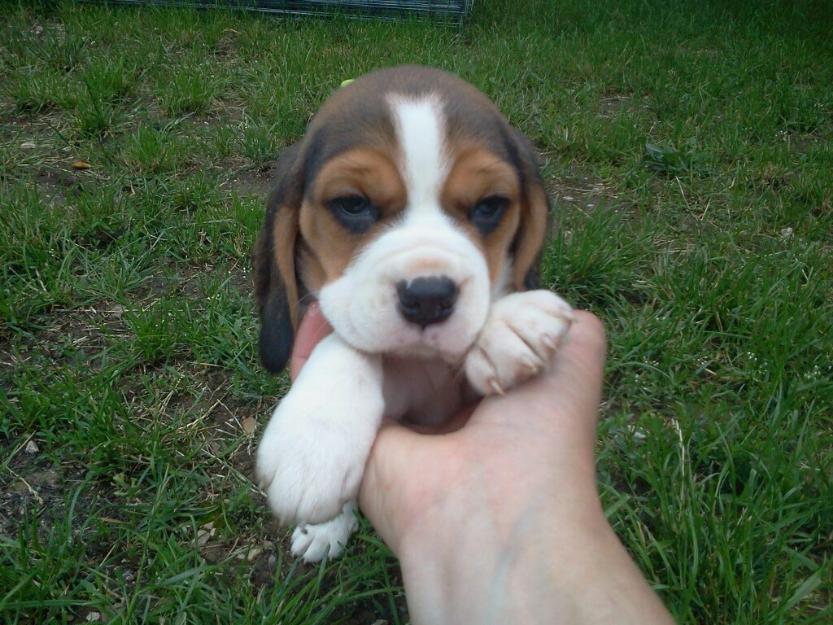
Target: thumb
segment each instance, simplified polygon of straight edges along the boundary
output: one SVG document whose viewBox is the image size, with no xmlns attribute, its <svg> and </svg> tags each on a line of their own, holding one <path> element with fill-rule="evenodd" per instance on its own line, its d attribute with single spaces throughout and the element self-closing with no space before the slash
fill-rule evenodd
<svg viewBox="0 0 833 625">
<path fill-rule="evenodd" d="M 443 449 L 446 437 L 441 435 L 429 436 L 415 432 L 397 423 L 386 421 L 377 436 L 366 465 L 359 492 L 359 503 L 362 511 L 388 546 L 398 553 L 398 542 L 403 530 L 402 525 L 417 517 L 416 512 L 422 507 L 426 494 L 440 492 L 443 488 L 434 470 L 445 455 Z"/>
<path fill-rule="evenodd" d="M 294 380 L 318 343 L 333 331 L 320 309 L 318 302 L 310 304 L 303 317 L 297 333 L 290 363 L 290 377 Z"/>
</svg>

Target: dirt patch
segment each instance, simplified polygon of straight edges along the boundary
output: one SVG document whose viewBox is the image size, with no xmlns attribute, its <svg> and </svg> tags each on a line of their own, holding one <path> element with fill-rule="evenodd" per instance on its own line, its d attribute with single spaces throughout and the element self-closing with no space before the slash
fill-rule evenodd
<svg viewBox="0 0 833 625">
<path fill-rule="evenodd" d="M 129 332 L 122 318 L 126 308 L 118 304 L 106 300 L 84 308 L 53 310 L 45 321 L 47 325 L 17 344 L 13 336 L 7 337 L 0 345 L 0 372 L 6 371 L 13 372 L 15 368 L 26 363 L 33 358 L 46 358 L 52 367 L 72 361 L 84 362 L 84 366 L 90 368 L 98 367 L 96 356 L 102 353 L 110 342 L 115 338 L 126 336 Z"/>
<path fill-rule="evenodd" d="M 209 264 L 184 266 L 171 263 L 161 266 L 155 275 L 149 277 L 129 293 L 140 305 L 147 306 L 162 297 L 183 296 L 191 300 L 200 301 L 217 293 L 213 291 L 206 291 L 203 279 L 209 275 L 217 275 L 219 267 Z M 225 271 L 225 280 L 231 289 L 247 297 L 253 294 L 254 286 L 249 266 L 235 263 L 225 268 L 221 266 L 220 270 Z"/>
<path fill-rule="evenodd" d="M 560 177 L 552 184 L 551 195 L 555 201 L 565 203 L 589 211 L 602 204 L 620 199 L 604 181 L 590 178 L 585 176 L 571 175 L 570 176 Z"/>
<path fill-rule="evenodd" d="M 614 117 L 622 113 L 632 113 L 650 111 L 649 101 L 648 96 L 637 96 L 611 93 L 600 99 L 598 106 L 598 115 L 605 118 Z"/>
<path fill-rule="evenodd" d="M 29 467 L 8 468 L 8 474 L 0 482 L 0 533 L 7 536 L 15 536 L 25 519 L 41 510 L 47 511 L 55 508 L 55 503 L 63 503 L 63 491 L 61 487 L 62 480 L 56 470 L 49 468 L 39 468 L 33 461 Z"/>
<path fill-rule="evenodd" d="M 237 41 L 238 31 L 231 28 L 227 28 L 223 32 L 221 36 L 210 48 L 216 59 L 236 58 L 238 52 L 237 47 Z"/>
<path fill-rule="evenodd" d="M 64 204 L 68 198 L 78 194 L 82 189 L 82 175 L 76 172 L 62 170 L 55 168 L 43 168 L 36 174 L 36 183 L 40 196 L 45 198 L 53 203 Z"/>
<path fill-rule="evenodd" d="M 277 160 L 271 160 L 257 167 L 244 168 L 239 170 L 224 184 L 231 190 L 242 196 L 252 196 L 263 198 L 264 202 L 276 183 Z"/>
<path fill-rule="evenodd" d="M 552 200 L 556 217 L 563 211 L 577 211 L 585 214 L 592 212 L 599 207 L 618 205 L 622 200 L 604 180 L 586 176 L 578 172 L 567 172 L 566 174 L 553 178 L 547 182 L 548 191 Z"/>
<path fill-rule="evenodd" d="M 66 518 L 69 494 L 83 479 L 83 470 L 72 466 L 55 466 L 41 456 L 36 440 L 31 436 L 16 447 L 2 446 L 2 456 L 9 458 L 7 467 L 0 472 L 0 534 L 15 536 L 27 519 L 37 518 L 39 535 L 46 537 L 62 519 Z M 76 517 L 91 507 L 91 493 L 86 489 L 78 495 L 74 510 Z M 79 522 L 75 521 L 74 526 L 80 526 Z"/>
</svg>

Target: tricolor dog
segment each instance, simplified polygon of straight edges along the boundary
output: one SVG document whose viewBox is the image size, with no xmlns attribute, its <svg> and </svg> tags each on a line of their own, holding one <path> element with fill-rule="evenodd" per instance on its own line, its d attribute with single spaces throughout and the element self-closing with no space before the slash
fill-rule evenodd
<svg viewBox="0 0 833 625">
<path fill-rule="evenodd" d="M 257 453 L 257 474 L 272 509 L 282 522 L 297 524 L 291 551 L 309 562 L 338 554 L 355 527 L 354 504 L 370 449 L 384 416 L 425 424 L 439 424 L 476 397 L 508 391 L 546 368 L 571 321 L 571 308 L 553 292 L 536 289 L 537 265 L 547 229 L 549 205 L 531 145 L 480 91 L 456 77 L 435 69 L 407 66 L 373 72 L 336 91 L 315 116 L 302 140 L 284 152 L 278 164 L 278 180 L 255 251 L 256 294 L 261 318 L 260 351 L 265 368 L 277 373 L 286 365 L 305 302 L 316 299 L 335 332 L 318 344 L 291 389 L 272 413 Z"/>
</svg>

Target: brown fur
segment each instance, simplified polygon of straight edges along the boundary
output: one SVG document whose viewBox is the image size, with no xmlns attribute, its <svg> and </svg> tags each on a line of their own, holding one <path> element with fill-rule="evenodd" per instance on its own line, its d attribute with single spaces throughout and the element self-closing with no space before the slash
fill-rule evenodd
<svg viewBox="0 0 833 625">
<path fill-rule="evenodd" d="M 467 147 L 456 152 L 453 165 L 441 192 L 441 201 L 444 210 L 452 215 L 482 250 L 486 258 L 492 283 L 500 278 L 507 257 L 507 253 L 517 229 L 521 208 L 521 196 L 518 177 L 513 167 L 498 157 L 486 147 Z M 484 236 L 468 222 L 468 214 L 471 207 L 481 199 L 494 195 L 507 197 L 511 203 L 498 228 Z"/>
<path fill-rule="evenodd" d="M 323 166 L 307 199 L 302 205 L 300 212 L 300 225 L 301 233 L 308 246 L 310 260 L 319 266 L 321 271 L 309 273 L 315 281 L 306 285 L 310 290 L 317 290 L 328 282 L 339 277 L 355 254 L 375 237 L 384 221 L 390 219 L 404 209 L 407 200 L 405 186 L 394 163 L 394 155 L 381 150 L 358 148 L 335 157 Z M 367 197 L 382 211 L 383 220 L 368 232 L 361 235 L 347 233 L 325 206 L 328 201 L 341 196 L 357 194 Z"/>
<path fill-rule="evenodd" d="M 261 354 L 270 371 L 280 369 L 291 351 L 292 336 L 300 318 L 299 303 L 306 294 L 337 278 L 358 251 L 368 244 L 407 204 L 406 190 L 398 169 L 399 155 L 394 124 L 384 95 L 395 93 L 411 97 L 437 92 L 443 102 L 447 134 L 446 141 L 453 163 L 441 192 L 442 207 L 465 229 L 487 257 L 492 282 L 499 279 L 506 259 L 512 255 L 511 289 L 522 290 L 535 286 L 537 261 L 546 235 L 549 203 L 538 172 L 534 149 L 525 137 L 510 127 L 494 105 L 477 89 L 452 75 L 425 67 L 405 66 L 371 73 L 336 91 L 320 109 L 301 142 L 287 151 L 278 166 L 278 187 L 269 200 L 266 223 L 255 247 L 255 283 L 261 318 Z M 361 236 L 345 231 L 326 207 L 327 201 L 351 193 L 367 196 L 383 213 L 379 223 Z M 468 211 L 479 200 L 490 195 L 503 195 L 512 201 L 499 227 L 484 236 L 468 223 Z"/>
</svg>

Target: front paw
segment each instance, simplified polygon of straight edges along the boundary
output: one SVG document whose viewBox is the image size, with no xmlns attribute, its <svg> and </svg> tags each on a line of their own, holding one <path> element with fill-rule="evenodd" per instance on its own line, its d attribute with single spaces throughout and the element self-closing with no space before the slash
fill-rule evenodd
<svg viewBox="0 0 833 625">
<path fill-rule="evenodd" d="M 291 542 L 291 554 L 309 563 L 317 562 L 325 558 L 335 558 L 340 555 L 347 543 L 350 536 L 357 528 L 357 522 L 354 502 L 346 503 L 341 513 L 335 518 L 324 523 L 299 525 L 293 532 Z"/>
<path fill-rule="evenodd" d="M 256 471 L 260 485 L 266 491 L 269 504 L 273 512 L 283 524 L 320 523 L 336 517 L 347 501 L 356 499 L 368 451 L 373 439 L 372 435 L 360 441 L 361 433 L 337 427 L 338 419 L 321 419 L 309 414 L 292 414 L 293 402 L 285 402 L 289 395 L 275 411 L 258 449 Z"/>
<path fill-rule="evenodd" d="M 481 395 L 501 394 L 541 372 L 549 363 L 574 318 L 572 308 L 560 297 L 545 289 L 512 294 L 502 298 L 493 304 L 486 322 L 477 341 L 466 356 L 464 368 L 469 382 Z"/>
</svg>

